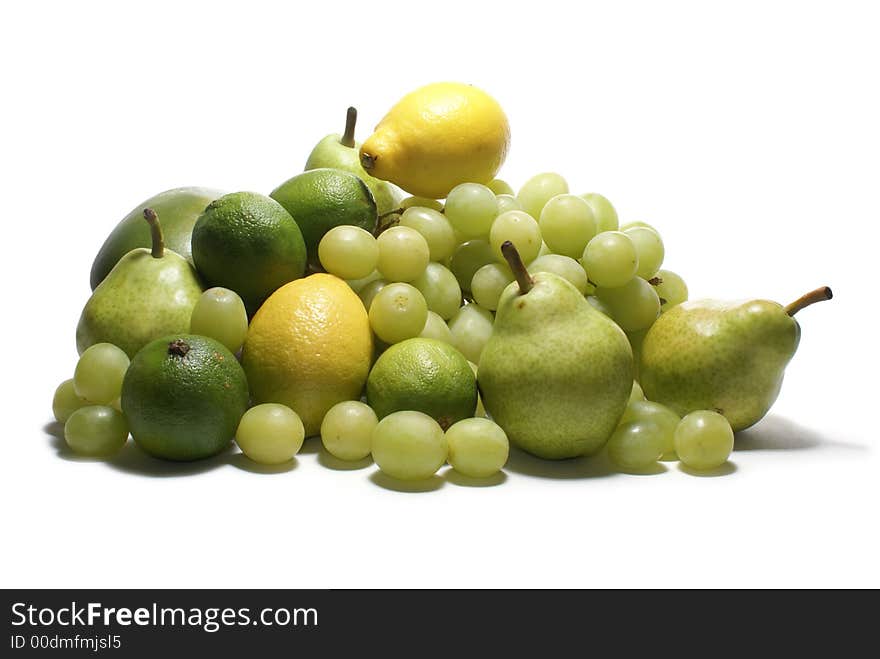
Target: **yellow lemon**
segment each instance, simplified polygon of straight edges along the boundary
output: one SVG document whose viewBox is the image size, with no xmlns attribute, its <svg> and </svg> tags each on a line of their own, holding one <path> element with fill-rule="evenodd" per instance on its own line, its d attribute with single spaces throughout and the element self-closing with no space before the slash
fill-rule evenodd
<svg viewBox="0 0 880 659">
<path fill-rule="evenodd" d="M 430 84 L 413 91 L 400 100 L 379 123 L 374 132 L 362 145 L 360 153 L 362 166 L 373 177 L 392 182 L 413 195 L 436 199 L 445 198 L 451 189 L 463 182 L 486 183 L 493 179 L 506 158 L 510 140 L 510 130 L 507 118 L 497 101 L 482 90 L 462 83 L 445 82 Z"/>
<path fill-rule="evenodd" d="M 252 319 L 243 348 L 242 361 L 254 403 L 281 403 L 293 409 L 302 419 L 306 436 L 318 434 L 324 414 L 334 405 L 345 400 L 357 400 L 362 393 L 371 365 L 373 342 L 367 314 L 359 298 L 344 281 L 331 275 L 320 273 L 288 283 L 277 290 L 265 301 Z"/>
</svg>

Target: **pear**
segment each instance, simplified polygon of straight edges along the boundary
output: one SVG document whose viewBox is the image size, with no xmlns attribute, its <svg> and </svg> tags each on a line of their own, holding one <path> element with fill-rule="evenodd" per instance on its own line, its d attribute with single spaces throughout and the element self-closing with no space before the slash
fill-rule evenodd
<svg viewBox="0 0 880 659">
<path fill-rule="evenodd" d="M 626 335 L 613 321 L 595 309 L 570 282 L 552 273 L 529 274 L 512 244 L 506 240 L 501 249 L 517 279 L 502 292 L 492 333 L 481 356 L 478 374 L 479 391 L 486 411 L 504 429 L 513 445 L 542 458 L 559 459 L 591 454 L 601 449 L 612 434 L 627 404 L 632 388 L 633 364 L 631 348 Z"/>
<path fill-rule="evenodd" d="M 832 298 L 831 288 L 823 287 L 809 293 L 787 306 L 761 299 L 731 302 L 704 300 L 684 302 L 664 312 L 646 333 L 640 350 L 639 381 L 648 399 L 668 406 L 681 416 L 697 410 L 715 410 L 726 417 L 734 431 L 742 430 L 756 423 L 767 413 L 779 394 L 785 368 L 797 350 L 801 329 L 793 315 L 808 305 Z"/>
<path fill-rule="evenodd" d="M 123 256 L 96 288 L 83 309 L 76 331 L 77 348 L 80 354 L 93 344 L 105 342 L 118 346 L 131 358 L 146 344 L 161 336 L 189 331 L 191 313 L 204 289 L 194 268 L 184 257 L 164 247 L 163 235 L 156 213 L 148 207 L 142 212 L 151 229 L 152 249 L 136 248 Z"/>
<path fill-rule="evenodd" d="M 384 215 L 398 208 L 400 196 L 391 184 L 372 177 L 362 168 L 359 152 L 361 146 L 354 138 L 357 115 L 355 107 L 348 107 L 344 134 L 331 134 L 322 139 L 314 148 L 309 156 L 305 167 L 305 171 L 321 168 L 331 168 L 340 169 L 356 175 L 364 181 L 372 193 L 376 201 L 378 215 Z"/>
</svg>

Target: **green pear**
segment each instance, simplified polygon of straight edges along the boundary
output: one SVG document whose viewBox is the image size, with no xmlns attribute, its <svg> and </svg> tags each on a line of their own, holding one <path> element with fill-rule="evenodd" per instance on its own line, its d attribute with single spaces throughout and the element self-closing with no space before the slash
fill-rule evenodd
<svg viewBox="0 0 880 659">
<path fill-rule="evenodd" d="M 759 421 L 767 413 L 779 394 L 785 369 L 797 349 L 800 337 L 800 326 L 793 317 L 796 312 L 816 302 L 832 299 L 831 288 L 824 287 L 811 292 L 786 307 L 763 299 L 729 302 L 706 300 L 684 302 L 664 312 L 647 332 L 640 350 L 639 381 L 648 399 L 668 406 L 681 416 L 697 410 L 715 410 L 726 417 L 734 431 L 745 429 Z"/>
<path fill-rule="evenodd" d="M 400 196 L 391 184 L 372 177 L 362 167 L 359 154 L 361 144 L 354 140 L 357 112 L 354 107 L 349 107 L 347 113 L 346 126 L 343 134 L 331 134 L 322 139 L 314 148 L 309 156 L 305 167 L 306 171 L 319 168 L 331 168 L 340 169 L 356 175 L 366 183 L 375 198 L 378 215 L 384 215 L 398 208 Z"/>
<path fill-rule="evenodd" d="M 612 434 L 626 406 L 632 389 L 633 363 L 630 345 L 624 332 L 610 319 L 595 309 L 570 282 L 552 273 L 529 274 L 512 244 L 508 240 L 501 248 L 517 279 L 504 290 L 499 302 L 493 331 L 481 356 L 478 373 L 479 390 L 486 411 L 504 430 L 513 444 L 541 458 L 559 459 L 591 454 L 601 449 Z"/>
<path fill-rule="evenodd" d="M 123 256 L 96 288 L 83 309 L 76 331 L 77 348 L 80 354 L 93 344 L 107 342 L 118 346 L 131 358 L 146 344 L 161 336 L 189 331 L 192 310 L 204 290 L 194 267 L 182 256 L 164 247 L 163 235 L 156 213 L 148 207 L 142 212 L 151 229 L 152 249 L 137 248 Z"/>
</svg>

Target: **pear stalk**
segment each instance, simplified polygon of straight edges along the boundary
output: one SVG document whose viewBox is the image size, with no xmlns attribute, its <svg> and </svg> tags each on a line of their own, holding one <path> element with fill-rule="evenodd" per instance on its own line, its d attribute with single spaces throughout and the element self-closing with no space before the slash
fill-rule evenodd
<svg viewBox="0 0 880 659">
<path fill-rule="evenodd" d="M 351 148 L 355 148 L 355 130 L 357 118 L 357 110 L 353 107 L 349 107 L 347 111 L 345 129 L 339 143 L 346 147 Z"/>
<path fill-rule="evenodd" d="M 513 243 L 508 240 L 501 245 L 501 250 L 512 271 L 519 286 L 519 295 L 528 293 L 535 284 Z"/>
<path fill-rule="evenodd" d="M 814 290 L 806 294 L 784 307 L 785 312 L 790 316 L 794 316 L 799 311 L 815 303 L 825 301 L 832 299 L 833 295 L 831 288 L 826 286 Z"/>
<path fill-rule="evenodd" d="M 152 244 L 151 251 L 152 258 L 162 258 L 164 254 L 164 239 L 161 227 L 158 220 L 158 216 L 152 208 L 145 208 L 143 212 L 144 218 L 149 223 L 151 234 L 151 240 Z"/>
</svg>

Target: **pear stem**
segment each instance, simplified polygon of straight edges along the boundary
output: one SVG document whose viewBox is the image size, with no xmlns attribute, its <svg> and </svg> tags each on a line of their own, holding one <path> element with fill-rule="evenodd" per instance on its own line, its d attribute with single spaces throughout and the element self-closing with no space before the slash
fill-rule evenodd
<svg viewBox="0 0 880 659">
<path fill-rule="evenodd" d="M 502 243 L 501 248 L 502 253 L 512 271 L 519 286 L 519 294 L 526 294 L 533 288 L 534 282 L 513 243 L 509 240 Z"/>
<path fill-rule="evenodd" d="M 156 212 L 150 208 L 145 208 L 143 212 L 144 217 L 149 224 L 151 233 L 151 243 L 152 241 L 151 254 L 153 258 L 162 258 L 164 254 L 164 239 L 161 227 Z"/>
<path fill-rule="evenodd" d="M 347 111 L 345 129 L 340 141 L 343 146 L 350 148 L 355 148 L 355 130 L 357 118 L 357 110 L 353 107 L 349 107 Z"/>
<path fill-rule="evenodd" d="M 806 294 L 784 307 L 786 313 L 790 316 L 794 316 L 799 311 L 815 303 L 832 299 L 833 295 L 831 288 L 827 286 L 823 286 Z"/>
</svg>

